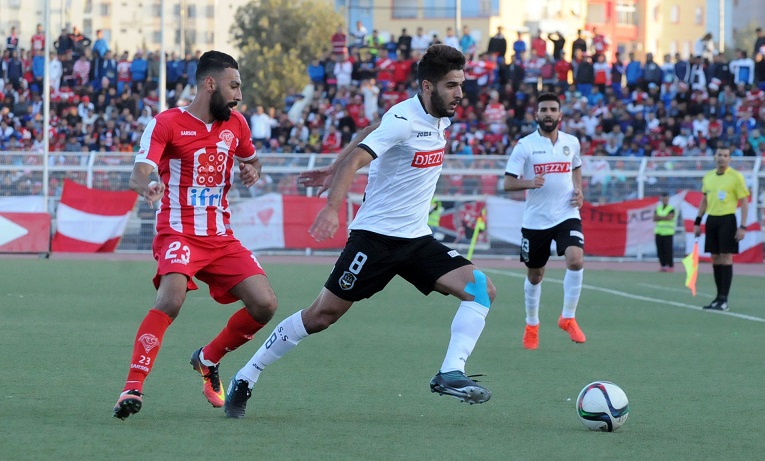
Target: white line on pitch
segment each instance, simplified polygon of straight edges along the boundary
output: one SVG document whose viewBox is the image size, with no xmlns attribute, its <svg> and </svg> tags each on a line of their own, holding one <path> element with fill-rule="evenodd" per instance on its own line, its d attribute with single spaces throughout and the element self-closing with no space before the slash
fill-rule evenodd
<svg viewBox="0 0 765 461">
<path fill-rule="evenodd" d="M 634 285 L 645 287 L 656 290 L 671 292 L 678 293 L 689 293 L 687 288 L 680 289 L 682 288 L 675 288 L 646 283 L 637 283 Z M 712 299 L 715 297 L 710 294 L 706 293 L 696 293 L 701 297 Z"/>
<path fill-rule="evenodd" d="M 624 297 L 626 298 L 679 307 L 700 311 L 704 309 L 697 306 L 668 300 L 632 294 L 623 291 L 583 284 L 582 287 L 587 289 Z M 729 316 L 742 319 L 765 323 L 765 318 L 763 318 L 727 311 L 708 311 L 712 313 Z M 525 278 L 527 274 L 521 273 L 517 273 L 493 269 L 482 269 L 486 272 L 498 274 L 518 278 Z M 545 278 L 544 280 L 556 283 L 562 284 L 563 280 L 551 278 Z"/>
</svg>

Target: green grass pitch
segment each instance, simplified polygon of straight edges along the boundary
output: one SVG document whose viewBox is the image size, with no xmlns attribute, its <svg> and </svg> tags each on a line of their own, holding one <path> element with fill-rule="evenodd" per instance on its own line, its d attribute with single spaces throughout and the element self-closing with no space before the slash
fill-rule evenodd
<svg viewBox="0 0 765 461">
<path fill-rule="evenodd" d="M 480 373 L 494 397 L 486 404 L 471 406 L 430 393 L 428 383 L 443 359 L 457 300 L 435 294 L 425 297 L 399 278 L 373 299 L 361 302 L 328 331 L 307 339 L 263 374 L 242 420 L 228 420 L 201 395 L 201 380 L 187 363 L 192 352 L 217 334 L 237 305 L 219 306 L 209 297 L 205 286 L 189 295 L 180 315 L 167 332 L 155 367 L 146 384 L 143 410 L 122 422 L 112 417 L 112 408 L 124 382 L 136 327 L 154 301 L 153 262 L 5 259 L 0 280 L 0 342 L 4 359 L 0 379 L 0 458 L 6 460 L 192 460 L 200 459 L 373 460 L 750 460 L 763 458 L 765 310 L 761 277 L 734 277 L 730 315 L 702 311 L 696 307 L 710 302 L 714 291 L 711 275 L 700 275 L 697 298 L 683 287 L 684 274 L 586 270 L 578 317 L 588 343 L 577 346 L 556 325 L 562 299 L 562 270 L 548 270 L 542 291 L 540 349 L 526 352 L 521 346 L 524 318 L 521 270 L 485 270 L 499 290 L 482 336 L 468 363 L 467 374 Z M 248 344 L 224 357 L 220 373 L 225 384 L 258 348 L 277 321 L 308 305 L 318 293 L 331 266 L 264 264 L 281 304 L 274 320 Z M 573 404 L 581 387 L 594 380 L 610 380 L 624 388 L 632 410 L 626 424 L 616 433 L 589 432 L 579 423 Z"/>
</svg>

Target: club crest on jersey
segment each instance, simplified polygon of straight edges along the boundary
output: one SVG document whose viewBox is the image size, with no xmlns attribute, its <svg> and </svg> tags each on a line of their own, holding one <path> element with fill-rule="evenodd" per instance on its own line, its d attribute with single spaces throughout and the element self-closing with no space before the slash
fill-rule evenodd
<svg viewBox="0 0 765 461">
<path fill-rule="evenodd" d="M 224 131 L 220 133 L 220 138 L 229 149 L 234 138 L 234 137 L 233 133 L 229 130 L 224 130 Z"/>
<path fill-rule="evenodd" d="M 412 162 L 411 166 L 415 168 L 427 168 L 441 166 L 443 162 L 444 152 L 444 148 L 432 151 L 424 152 L 415 152 Z"/>
<path fill-rule="evenodd" d="M 339 285 L 342 290 L 350 290 L 354 287 L 357 277 L 349 271 L 345 271 L 338 281 Z"/>
<path fill-rule="evenodd" d="M 569 146 L 564 146 L 563 148 L 563 152 L 566 156 L 570 155 L 570 150 Z"/>
</svg>

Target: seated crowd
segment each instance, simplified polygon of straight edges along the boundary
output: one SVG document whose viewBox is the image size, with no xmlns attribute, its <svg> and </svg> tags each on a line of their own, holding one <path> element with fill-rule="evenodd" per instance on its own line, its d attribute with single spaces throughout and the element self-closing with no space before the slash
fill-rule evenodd
<svg viewBox="0 0 765 461">
<path fill-rule="evenodd" d="M 562 33 L 536 34 L 527 45 L 521 33 L 509 47 L 501 27 L 480 50 L 466 25 L 459 38 L 450 27 L 442 39 L 436 34 L 427 37 L 419 27 L 415 36 L 403 32 L 384 41 L 375 30 L 371 35 L 357 28 L 349 38 L 339 29 L 325 52 L 307 67 L 310 89 L 286 95 L 283 108 L 239 105 L 251 125 L 253 139 L 259 152 L 336 153 L 351 140 L 356 131 L 378 120 L 389 107 L 417 93 L 416 70 L 418 59 L 430 44 L 443 43 L 462 50 L 467 57 L 465 96 L 453 119 L 447 153 L 465 156 L 509 155 L 517 141 L 535 129 L 535 97 L 541 91 L 553 91 L 560 95 L 564 117 L 561 129 L 580 138 L 583 155 L 637 157 L 684 156 L 709 156 L 720 142 L 733 146 L 737 156 L 765 156 L 765 37 L 760 31 L 753 60 L 740 49 L 729 63 L 722 54 L 699 55 L 688 60 L 678 54 L 665 56 L 659 64 L 649 52 L 641 63 L 630 52 L 626 62 L 619 53 L 609 53 L 607 40 L 595 31 L 589 44 L 580 34 L 570 47 L 571 60 L 567 60 Z M 122 53 L 117 60 L 101 38 L 92 47 L 63 30 L 50 59 L 51 95 L 50 151 L 50 165 L 85 164 L 91 151 L 118 153 L 95 158 L 101 164 L 131 164 L 144 128 L 159 110 L 159 52 Z M 0 162 L 8 166 L 39 163 L 39 156 L 20 156 L 19 152 L 43 152 L 43 104 L 40 92 L 43 84 L 44 50 L 33 36 L 31 51 L 10 44 L 4 52 L 0 85 Z M 194 98 L 198 51 L 183 58 L 172 52 L 167 58 L 167 107 L 186 105 Z"/>
</svg>

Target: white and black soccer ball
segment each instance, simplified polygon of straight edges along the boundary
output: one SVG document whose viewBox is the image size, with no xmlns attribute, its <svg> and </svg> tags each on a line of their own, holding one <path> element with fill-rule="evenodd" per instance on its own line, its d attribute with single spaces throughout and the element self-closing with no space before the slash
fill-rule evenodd
<svg viewBox="0 0 765 461">
<path fill-rule="evenodd" d="M 597 381 L 589 384 L 582 389 L 576 401 L 576 409 L 580 420 L 585 427 L 594 431 L 613 432 L 624 424 L 629 414 L 629 404 L 627 396 L 621 388 L 615 384 L 607 381 Z"/>
</svg>

